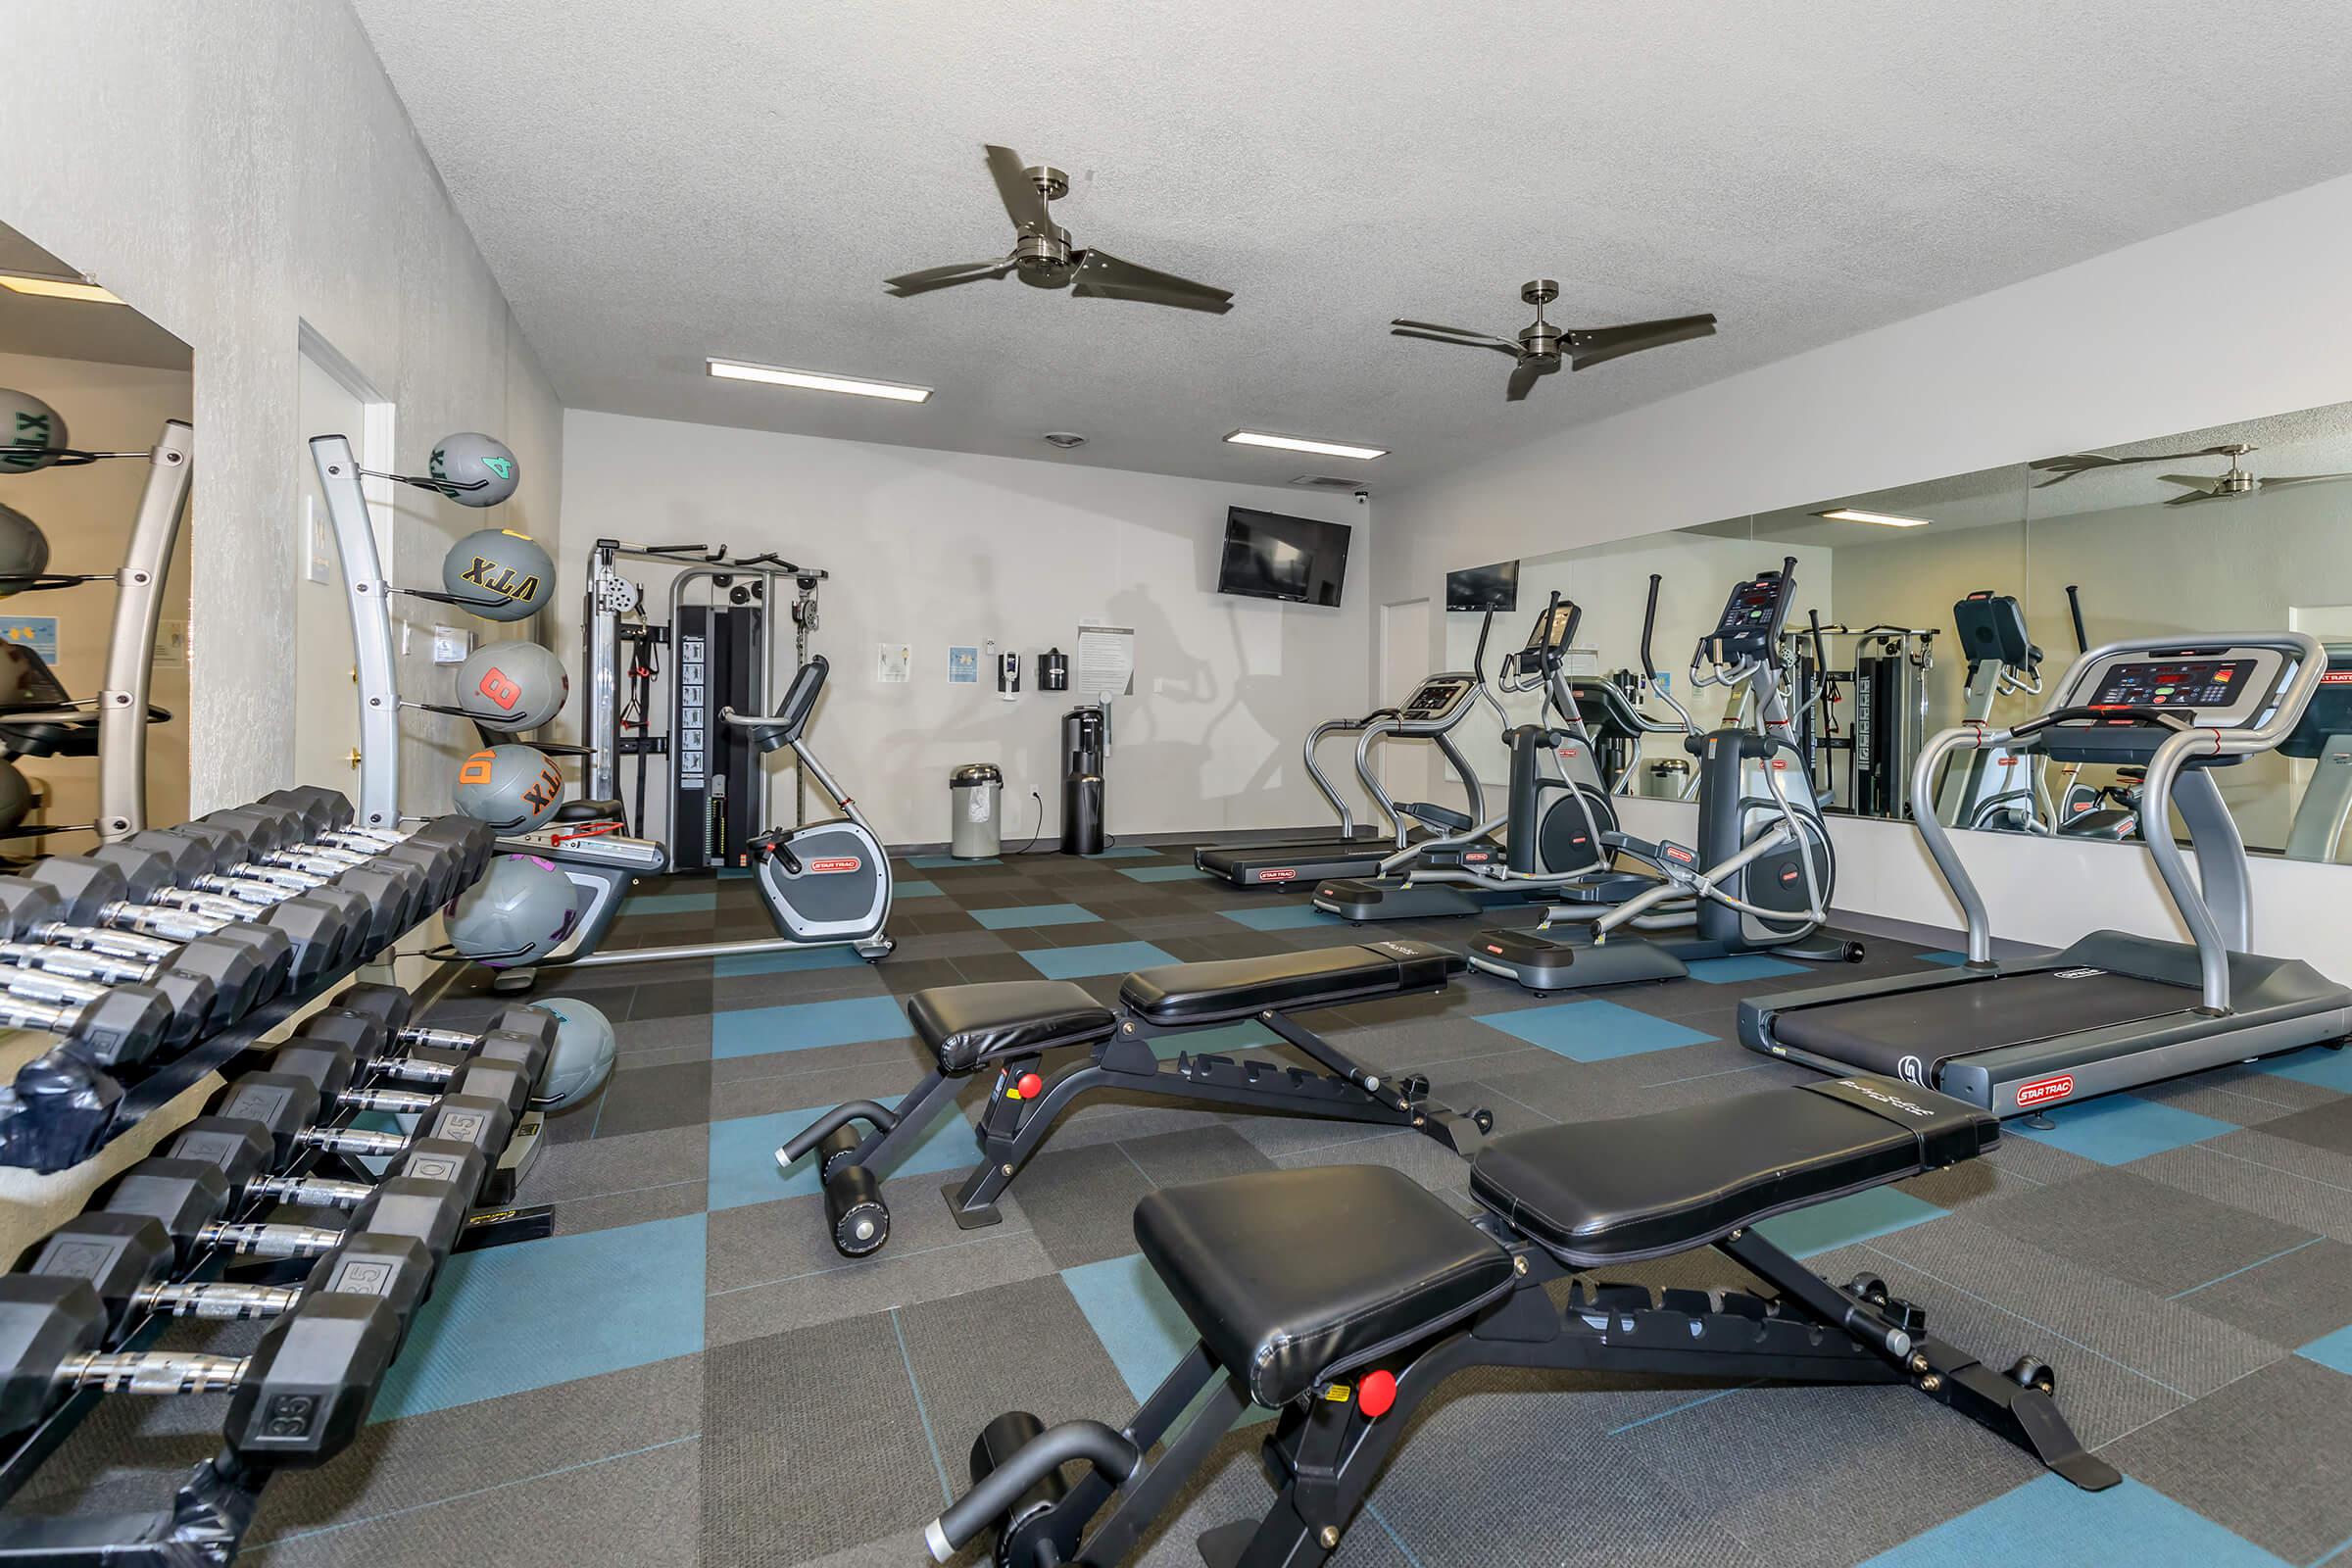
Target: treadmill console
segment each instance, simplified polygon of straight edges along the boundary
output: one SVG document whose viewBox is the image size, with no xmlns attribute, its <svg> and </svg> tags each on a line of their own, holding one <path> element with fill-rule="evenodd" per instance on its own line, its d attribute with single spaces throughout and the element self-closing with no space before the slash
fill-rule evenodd
<svg viewBox="0 0 2352 1568">
<path fill-rule="evenodd" d="M 1701 644 L 1701 656 L 1714 662 L 1729 664 L 1763 663 L 1772 661 L 1792 598 L 1792 584 L 1778 571 L 1769 571 L 1738 584 L 1730 596 L 1715 627 Z"/>
<path fill-rule="evenodd" d="M 1522 677 L 1534 677 L 1556 665 L 1564 652 L 1571 644 L 1581 619 L 1581 606 L 1562 598 L 1540 612 L 1523 648 L 1513 655 L 1513 674 Z"/>
<path fill-rule="evenodd" d="M 2248 730 L 2270 720 L 2294 673 L 2294 661 L 2278 648 L 2223 644 L 2206 646 L 2140 646 L 2111 652 L 2090 662 L 2051 706 L 2097 709 L 2176 710 L 2200 729 Z M 2148 725 L 2084 718 L 2067 720 L 2045 735 L 2045 754 L 2059 760 L 2144 764 L 2169 732 Z M 2212 759 L 2226 764 L 2237 758 Z M 2188 765 L 2211 765 L 2201 759 Z"/>
<path fill-rule="evenodd" d="M 2329 643 L 2327 647 L 2328 667 L 2301 720 L 2278 749 L 2282 755 L 2309 760 L 2344 749 L 2340 738 L 2352 734 L 2352 643 Z"/>
<path fill-rule="evenodd" d="M 1472 678 L 1467 675 L 1448 673 L 1429 677 L 1400 705 L 1399 723 L 1417 727 L 1443 724 L 1454 714 L 1470 697 L 1475 688 Z"/>
</svg>

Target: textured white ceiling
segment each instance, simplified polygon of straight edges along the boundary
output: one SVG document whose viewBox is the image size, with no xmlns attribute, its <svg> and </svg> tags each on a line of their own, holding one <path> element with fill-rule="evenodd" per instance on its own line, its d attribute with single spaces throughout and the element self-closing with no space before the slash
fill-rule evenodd
<svg viewBox="0 0 2352 1568">
<path fill-rule="evenodd" d="M 626 413 L 961 450 L 1053 458 L 1040 433 L 1073 428 L 1094 439 L 1066 461 L 1257 482 L 1330 470 L 1392 489 L 1546 434 L 2346 172 L 2351 9 L 2338 0 L 1597 0 L 1544 7 L 1411 0 L 1060 4 L 1030 0 L 760 5 L 731 0 L 354 0 L 368 32 L 565 404 Z M 886 274 L 1004 254 L 1012 234 L 981 164 L 983 140 L 1068 170 L 1073 190 L 1054 210 L 1079 243 L 1237 291 L 1224 318 L 984 282 L 903 300 L 881 292 Z M 1721 335 L 1547 380 L 1521 406 L 1504 403 L 1502 356 L 1386 335 L 1398 314 L 1508 334 L 1529 318 L 1515 289 L 1536 274 L 1562 280 L 1554 320 L 1587 325 L 1712 309 Z M 706 354 L 936 385 L 920 408 L 708 380 Z M 1226 448 L 1218 438 L 1240 424 L 1393 446 L 1394 456 L 1363 466 Z M 2184 329 L 2226 330 L 2229 301 L 2182 300 Z"/>
</svg>

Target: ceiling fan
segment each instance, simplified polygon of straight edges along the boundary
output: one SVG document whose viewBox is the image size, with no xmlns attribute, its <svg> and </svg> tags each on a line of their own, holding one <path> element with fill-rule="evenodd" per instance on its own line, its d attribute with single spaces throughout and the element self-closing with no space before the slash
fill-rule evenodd
<svg viewBox="0 0 2352 1568">
<path fill-rule="evenodd" d="M 1068 178 L 1062 171 L 1047 166 L 1024 166 L 1018 154 L 1005 146 L 985 145 L 988 168 L 1017 234 L 1012 250 L 1000 259 L 921 270 L 885 279 L 886 290 L 902 298 L 955 285 L 1016 273 L 1023 282 L 1042 288 L 1068 288 L 1074 295 L 1127 300 L 1221 314 L 1231 309 L 1231 292 L 1121 260 L 1101 249 L 1073 246 L 1068 231 L 1051 221 L 1049 204 L 1068 193 Z"/>
<path fill-rule="evenodd" d="M 1565 356 L 1572 372 L 1637 352 L 1714 334 L 1717 318 L 1704 314 L 1597 328 L 1565 328 L 1545 320 L 1544 307 L 1559 297 L 1559 284 L 1551 279 L 1536 279 L 1522 285 L 1520 298 L 1537 308 L 1537 320 L 1519 331 L 1515 341 L 1476 331 L 1404 318 L 1392 319 L 1392 334 L 1491 349 L 1512 356 L 1517 363 L 1507 384 L 1506 400 L 1521 401 L 1539 377 L 1556 371 Z"/>
<path fill-rule="evenodd" d="M 2039 481 L 2034 488 L 2045 488 L 2061 483 L 2082 473 L 2117 466 L 2156 462 L 2178 461 L 2209 456 L 2225 456 L 2234 458 L 2257 449 L 2245 444 L 2222 444 L 2186 452 L 2130 457 L 2116 457 L 2094 453 L 2071 453 L 2030 463 L 2029 469 L 2050 473 L 2052 477 Z"/>
<path fill-rule="evenodd" d="M 2220 476 L 2166 474 L 2158 476 L 2162 482 L 2189 487 L 2188 492 L 2164 502 L 2167 507 L 2178 507 L 2206 501 L 2234 499 L 2281 486 L 2352 479 L 2352 473 L 2334 473 L 2258 477 L 2246 471 L 2238 460 L 2245 454 L 2258 449 L 2250 445 L 2236 444 L 2216 449 L 2216 455 L 2230 456 L 2230 467 Z"/>
</svg>

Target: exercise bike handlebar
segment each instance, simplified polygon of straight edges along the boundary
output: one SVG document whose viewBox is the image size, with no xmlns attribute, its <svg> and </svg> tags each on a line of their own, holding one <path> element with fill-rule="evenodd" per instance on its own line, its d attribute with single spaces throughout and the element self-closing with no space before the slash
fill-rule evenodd
<svg viewBox="0 0 2352 1568">
<path fill-rule="evenodd" d="M 1031 1438 L 924 1528 L 926 1547 L 937 1562 L 945 1563 L 1016 1503 L 1029 1491 L 1067 1462 L 1084 1458 L 1115 1486 L 1124 1484 L 1142 1462 L 1142 1454 L 1135 1443 L 1098 1420 L 1076 1420 L 1057 1424 Z"/>
</svg>

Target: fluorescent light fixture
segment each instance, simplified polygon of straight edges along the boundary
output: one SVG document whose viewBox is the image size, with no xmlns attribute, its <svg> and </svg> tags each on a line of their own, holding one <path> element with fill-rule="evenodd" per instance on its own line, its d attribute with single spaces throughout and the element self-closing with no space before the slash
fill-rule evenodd
<svg viewBox="0 0 2352 1568">
<path fill-rule="evenodd" d="M 105 288 L 81 279 L 34 274 L 0 272 L 0 286 L 20 294 L 87 302 L 121 305 L 124 302 Z"/>
<path fill-rule="evenodd" d="M 707 363 L 710 376 L 914 403 L 926 402 L 934 390 L 928 387 L 839 376 L 751 363 L 710 358 Z"/>
<path fill-rule="evenodd" d="M 1362 461 L 1371 461 L 1387 454 L 1388 449 L 1350 445 L 1242 429 L 1238 429 L 1224 438 L 1228 443 L 1248 445 Z"/>
<path fill-rule="evenodd" d="M 1815 515 L 1831 520 L 1849 521 L 1903 528 L 1928 526 L 1932 520 L 1854 509 L 1841 508 L 1818 512 Z"/>
</svg>

